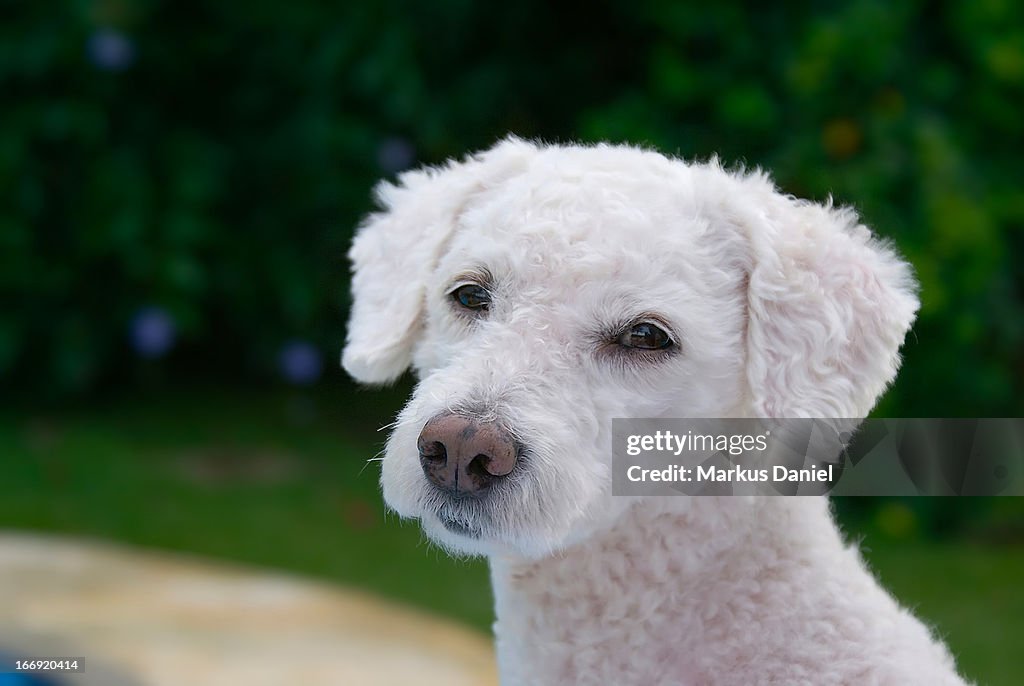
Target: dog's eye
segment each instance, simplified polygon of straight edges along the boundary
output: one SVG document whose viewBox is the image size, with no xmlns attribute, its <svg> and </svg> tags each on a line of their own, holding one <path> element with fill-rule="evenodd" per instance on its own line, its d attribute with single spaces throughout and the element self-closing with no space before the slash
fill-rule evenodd
<svg viewBox="0 0 1024 686">
<path fill-rule="evenodd" d="M 491 300 L 490 294 L 486 289 L 479 285 L 475 284 L 466 284 L 455 289 L 450 295 L 460 306 L 466 309 L 476 311 L 486 311 L 489 307 Z"/>
<path fill-rule="evenodd" d="M 663 350 L 672 346 L 673 342 L 668 333 L 654 324 L 647 322 L 640 322 L 619 336 L 617 342 L 624 347 L 645 350 Z"/>
</svg>

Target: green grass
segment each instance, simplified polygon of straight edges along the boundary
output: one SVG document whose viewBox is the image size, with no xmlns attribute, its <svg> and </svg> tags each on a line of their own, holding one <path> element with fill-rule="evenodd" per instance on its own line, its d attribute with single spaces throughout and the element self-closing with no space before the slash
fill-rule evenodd
<svg viewBox="0 0 1024 686">
<path fill-rule="evenodd" d="M 386 516 L 378 493 L 376 465 L 366 463 L 382 446 L 385 434 L 374 432 L 398 405 L 404 388 L 387 395 L 314 395 L 179 393 L 149 399 L 113 401 L 83 409 L 44 413 L 10 409 L 0 413 L 0 527 L 38 530 L 108 538 L 149 547 L 185 551 L 267 567 L 290 570 L 371 591 L 398 601 L 450 616 L 486 632 L 493 618 L 486 566 L 478 561 L 452 560 L 425 542 L 417 527 Z M 944 634 L 969 678 L 992 685 L 1024 683 L 1020 636 L 1024 635 L 1024 548 L 1007 546 L 984 546 L 963 542 L 896 542 L 871 533 L 863 544 L 870 563 L 893 593 Z M 847 525 L 851 536 L 864 533 Z"/>
<path fill-rule="evenodd" d="M 936 629 L 949 645 L 963 674 L 981 684 L 1010 686 L 1024 682 L 1024 548 L 980 547 L 967 542 L 952 542 L 939 545 L 918 542 L 902 545 L 889 544 L 863 552 L 884 584 L 899 600 Z"/>
</svg>

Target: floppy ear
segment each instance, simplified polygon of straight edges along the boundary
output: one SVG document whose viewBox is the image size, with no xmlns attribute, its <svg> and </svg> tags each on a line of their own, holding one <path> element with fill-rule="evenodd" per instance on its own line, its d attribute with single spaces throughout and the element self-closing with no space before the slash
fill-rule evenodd
<svg viewBox="0 0 1024 686">
<path fill-rule="evenodd" d="M 917 287 L 910 266 L 886 243 L 873 236 L 851 209 L 820 205 L 780 195 L 762 174 L 754 174 L 743 179 L 756 203 L 743 212 L 751 248 L 748 286 L 747 375 L 756 416 L 769 417 L 865 418 L 896 373 L 900 362 L 899 350 L 918 310 Z"/>
<path fill-rule="evenodd" d="M 508 138 L 489 150 L 461 161 L 450 161 L 444 166 L 410 171 L 399 176 L 397 183 L 382 182 L 374 189 L 379 211 L 368 216 L 360 226 L 348 255 L 352 264 L 352 306 L 342 364 L 351 376 L 364 383 L 386 383 L 394 380 L 408 368 L 424 310 L 427 278 L 437 263 L 455 229 L 458 217 L 473 195 L 485 190 L 524 166 L 534 145 L 515 138 Z"/>
</svg>

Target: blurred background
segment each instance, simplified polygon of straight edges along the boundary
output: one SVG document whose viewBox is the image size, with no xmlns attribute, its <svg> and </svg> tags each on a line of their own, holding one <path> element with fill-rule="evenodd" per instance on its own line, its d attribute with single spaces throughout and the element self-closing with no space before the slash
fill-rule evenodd
<svg viewBox="0 0 1024 686">
<path fill-rule="evenodd" d="M 765 167 L 787 193 L 853 205 L 914 264 L 922 286 L 922 310 L 905 348 L 904 370 L 877 410 L 879 416 L 1020 416 L 1024 410 L 1024 146 L 1024 5 L 1013 0 L 789 3 L 565 2 L 472 3 L 462 0 L 320 3 L 81 0 L 56 3 L 0 3 L 0 528 L 83 535 L 297 571 L 446 615 L 486 632 L 492 617 L 486 570 L 478 561 L 452 561 L 382 510 L 373 457 L 411 382 L 386 391 L 358 390 L 338 368 L 348 303 L 345 251 L 377 179 L 487 146 L 509 132 L 550 141 L 618 141 L 647 145 L 671 154 Z M 885 583 L 945 635 L 968 676 L 988 684 L 1021 684 L 1020 637 L 1024 632 L 1024 502 L 1011 498 L 858 499 L 837 502 L 842 521 Z M 451 583 L 422 585 L 425 575 Z"/>
</svg>

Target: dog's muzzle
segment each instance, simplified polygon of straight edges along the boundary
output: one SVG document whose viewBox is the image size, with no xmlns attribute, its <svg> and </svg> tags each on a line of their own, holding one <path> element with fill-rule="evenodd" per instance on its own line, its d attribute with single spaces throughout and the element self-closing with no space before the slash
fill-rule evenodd
<svg viewBox="0 0 1024 686">
<path fill-rule="evenodd" d="M 418 439 L 418 448 L 421 466 L 426 477 L 433 485 L 453 498 L 483 497 L 498 483 L 512 472 L 517 462 L 517 445 L 512 436 L 495 422 L 483 422 L 472 418 L 451 413 L 442 413 L 429 420 L 422 429 Z"/>
</svg>

